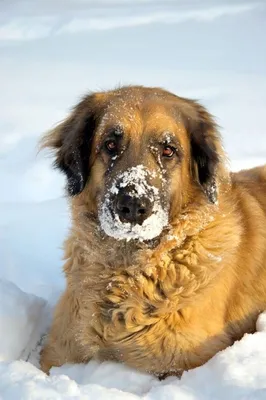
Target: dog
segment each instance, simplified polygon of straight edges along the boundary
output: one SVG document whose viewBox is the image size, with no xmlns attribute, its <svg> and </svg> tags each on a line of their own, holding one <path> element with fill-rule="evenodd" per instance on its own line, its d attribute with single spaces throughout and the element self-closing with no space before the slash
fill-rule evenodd
<svg viewBox="0 0 266 400">
<path fill-rule="evenodd" d="M 218 129 L 213 116 L 196 101 L 179 97 L 163 89 L 138 86 L 126 86 L 110 91 L 88 94 L 75 107 L 68 117 L 45 136 L 41 145 L 55 151 L 55 166 L 65 174 L 71 211 L 71 230 L 65 242 L 65 259 L 64 270 L 67 286 L 56 307 L 51 328 L 41 354 L 40 366 L 48 374 L 51 367 L 69 363 L 86 363 L 92 358 L 100 360 L 112 360 L 158 376 L 179 375 L 184 371 L 200 366 L 245 334 L 255 332 L 257 316 L 266 308 L 266 165 L 234 174 L 230 172 Z"/>
</svg>

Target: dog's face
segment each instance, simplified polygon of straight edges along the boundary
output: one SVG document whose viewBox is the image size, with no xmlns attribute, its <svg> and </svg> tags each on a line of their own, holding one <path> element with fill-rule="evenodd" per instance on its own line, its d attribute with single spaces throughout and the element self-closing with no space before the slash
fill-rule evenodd
<svg viewBox="0 0 266 400">
<path fill-rule="evenodd" d="M 126 95 L 111 99 L 111 100 L 95 133 L 92 152 L 95 156 L 94 166 L 91 170 L 91 177 L 93 182 L 94 171 L 98 175 L 101 170 L 100 184 L 93 185 L 98 193 L 97 206 L 100 223 L 105 233 L 119 239 L 151 239 L 159 235 L 168 222 L 171 199 L 182 194 L 175 189 L 181 186 L 181 165 L 186 145 L 184 125 L 176 120 L 166 105 L 155 99 L 140 99 L 137 94 L 133 97 Z M 175 179 L 175 186 L 171 183 Z"/>
<path fill-rule="evenodd" d="M 78 104 L 68 119 L 61 124 L 46 137 L 45 145 L 56 148 L 57 152 L 56 166 L 66 174 L 68 181 L 68 192 L 70 196 L 83 196 L 90 209 L 98 218 L 102 229 L 107 235 L 120 239 L 148 240 L 157 237 L 186 204 L 199 194 L 213 204 L 217 199 L 216 188 L 220 157 L 222 150 L 213 120 L 206 110 L 195 102 L 181 98 L 160 89 L 137 87 L 126 87 L 112 92 L 96 93 L 88 96 Z"/>
</svg>

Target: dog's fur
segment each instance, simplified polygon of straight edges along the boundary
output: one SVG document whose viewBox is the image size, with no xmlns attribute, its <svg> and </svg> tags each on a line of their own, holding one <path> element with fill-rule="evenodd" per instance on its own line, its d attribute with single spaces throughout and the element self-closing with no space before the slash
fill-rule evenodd
<svg viewBox="0 0 266 400">
<path fill-rule="evenodd" d="M 47 372 L 53 367 L 68 363 L 86 362 L 92 358 L 121 361 L 130 366 L 159 375 L 172 374 L 202 365 L 215 354 L 239 339 L 247 332 L 254 332 L 258 314 L 265 309 L 266 299 L 266 166 L 235 173 L 228 173 L 225 156 L 217 128 L 211 115 L 197 102 L 179 97 L 158 88 L 124 87 L 113 91 L 89 94 L 76 106 L 70 116 L 45 137 L 43 145 L 56 150 L 56 166 L 66 174 L 72 214 L 72 227 L 65 245 L 65 271 L 67 286 L 56 308 L 51 329 L 41 356 L 41 368 Z M 169 208 L 169 224 L 158 238 L 147 242 L 118 240 L 108 236 L 100 229 L 98 217 L 99 199 L 104 198 L 109 183 L 119 172 L 140 164 L 157 173 L 161 167 L 147 145 L 149 138 L 156 138 L 161 131 L 171 132 L 176 138 L 178 153 L 174 160 L 167 160 L 164 169 L 166 186 L 162 189 L 160 179 L 155 177 L 154 186 L 167 192 Z M 120 155 L 112 161 L 102 147 L 102 141 L 107 133 L 122 126 L 127 141 Z"/>
</svg>

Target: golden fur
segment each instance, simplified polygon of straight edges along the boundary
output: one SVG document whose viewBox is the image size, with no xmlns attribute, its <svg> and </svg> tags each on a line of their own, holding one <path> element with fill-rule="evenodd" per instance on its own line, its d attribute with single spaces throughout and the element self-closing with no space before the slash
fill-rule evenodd
<svg viewBox="0 0 266 400">
<path fill-rule="evenodd" d="M 47 372 L 53 367 L 68 363 L 86 362 L 92 358 L 116 360 L 133 367 L 159 375 L 174 374 L 203 364 L 218 352 L 242 337 L 245 332 L 254 332 L 258 314 L 265 309 L 266 299 L 266 166 L 229 174 L 216 125 L 208 112 L 195 101 L 180 98 L 158 88 L 127 87 L 110 92 L 92 94 L 84 98 L 65 121 L 53 130 L 44 140 L 44 145 L 56 149 L 56 166 L 67 174 L 72 215 L 72 227 L 65 245 L 65 273 L 67 286 L 56 308 L 51 329 L 41 356 L 41 368 Z M 166 166 L 169 195 L 169 225 L 158 238 L 148 243 L 119 241 L 104 234 L 99 227 L 97 212 L 99 198 L 105 196 L 107 167 L 111 177 L 130 166 L 145 162 L 148 168 L 157 171 L 159 167 L 143 146 L 149 131 L 156 136 L 162 129 L 173 132 L 180 143 L 180 160 Z M 105 131 L 118 123 L 123 125 L 132 147 L 129 153 L 110 167 L 107 155 L 100 151 L 100 141 Z M 79 181 L 76 166 L 83 175 Z M 77 155 L 78 159 L 72 160 L 71 151 Z M 89 137 L 84 143 L 84 130 Z M 160 187 L 159 179 L 154 183 Z"/>
</svg>

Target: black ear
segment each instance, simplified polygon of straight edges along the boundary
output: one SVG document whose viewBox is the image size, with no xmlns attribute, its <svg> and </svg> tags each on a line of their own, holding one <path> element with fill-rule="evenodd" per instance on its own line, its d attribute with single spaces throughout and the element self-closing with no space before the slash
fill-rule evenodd
<svg viewBox="0 0 266 400">
<path fill-rule="evenodd" d="M 85 186 L 89 176 L 89 162 L 96 123 L 97 115 L 95 108 L 93 105 L 93 94 L 83 99 L 73 110 L 69 117 L 45 136 L 42 142 L 42 147 L 48 147 L 54 149 L 56 152 L 56 158 L 54 164 L 55 167 L 60 169 L 67 176 L 67 191 L 70 196 L 74 196 L 82 192 Z"/>
<path fill-rule="evenodd" d="M 194 177 L 202 187 L 208 198 L 211 203 L 217 203 L 217 175 L 218 167 L 223 151 L 221 141 L 216 124 L 212 116 L 207 111 L 207 110 L 196 102 L 190 102 L 194 109 L 189 118 L 189 131 L 191 148 L 192 170 Z"/>
</svg>

